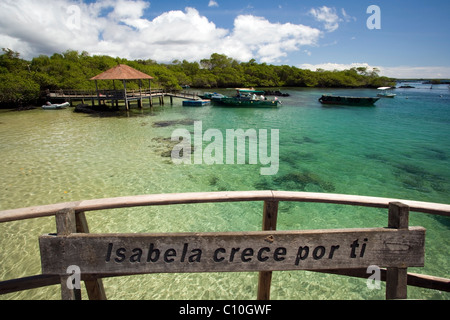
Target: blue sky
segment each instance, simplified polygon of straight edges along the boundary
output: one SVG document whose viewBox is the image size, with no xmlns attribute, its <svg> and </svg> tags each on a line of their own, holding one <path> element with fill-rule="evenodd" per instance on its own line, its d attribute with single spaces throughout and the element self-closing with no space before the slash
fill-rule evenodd
<svg viewBox="0 0 450 320">
<path fill-rule="evenodd" d="M 170 62 L 176 59 L 194 61 L 209 57 L 212 52 L 222 53 L 241 61 L 247 61 L 254 57 L 258 62 L 293 65 L 304 68 L 342 69 L 358 65 L 380 68 L 382 75 L 398 77 L 450 78 L 450 36 L 448 31 L 450 27 L 450 1 L 446 0 L 390 0 L 269 0 L 149 0 L 40 0 L 3 0 L 0 4 L 0 45 L 18 51 L 27 59 L 42 54 L 49 55 L 69 49 L 85 50 L 91 54 L 104 54 L 132 59 L 151 59 L 161 62 Z M 366 12 L 369 5 L 377 5 L 380 10 L 381 29 L 369 29 L 366 24 L 372 14 Z"/>
</svg>

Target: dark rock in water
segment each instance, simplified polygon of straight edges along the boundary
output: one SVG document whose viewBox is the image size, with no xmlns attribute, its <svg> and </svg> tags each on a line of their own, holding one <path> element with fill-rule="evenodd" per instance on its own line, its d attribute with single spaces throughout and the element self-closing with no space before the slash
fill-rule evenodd
<svg viewBox="0 0 450 320">
<path fill-rule="evenodd" d="M 210 187 L 211 186 L 216 186 L 218 184 L 219 180 L 220 179 L 216 176 L 213 176 L 208 179 Z"/>
<path fill-rule="evenodd" d="M 315 185 L 328 192 L 334 191 L 335 189 L 334 185 L 330 182 L 326 181 L 321 178 L 316 174 L 309 172 L 302 172 L 300 173 L 296 172 L 292 172 L 285 175 L 275 178 L 274 181 L 276 184 L 290 188 L 300 190 L 304 190 L 308 184 Z"/>
<path fill-rule="evenodd" d="M 396 168 L 408 174 L 415 175 L 415 176 L 423 178 L 427 176 L 428 174 L 428 172 L 422 168 L 418 166 L 412 164 L 406 163 L 401 163 L 394 165 Z"/>
<path fill-rule="evenodd" d="M 81 113 L 85 113 L 90 114 L 106 112 L 114 112 L 120 110 L 116 107 L 110 107 L 102 105 L 100 106 L 94 106 L 86 104 L 80 104 L 75 107 L 74 112 Z"/>
<path fill-rule="evenodd" d="M 151 126 L 156 127 L 166 127 L 176 125 L 192 125 L 194 124 L 194 120 L 190 119 L 184 119 L 180 120 L 176 120 L 160 121 L 156 122 Z"/>
<path fill-rule="evenodd" d="M 254 183 L 254 188 L 258 190 L 273 190 L 274 188 L 274 187 L 271 182 L 265 179 L 261 180 L 260 180 Z"/>
<path fill-rule="evenodd" d="M 162 137 L 156 137 L 151 140 L 157 142 L 157 146 L 154 150 L 160 153 L 161 157 L 167 158 L 171 158 L 172 156 L 172 152 L 174 148 L 174 146 L 180 144 L 180 141 L 172 141 L 171 137 L 166 138 Z M 183 148 L 182 147 L 179 151 L 179 157 L 183 157 L 184 152 L 187 151 L 191 153 L 189 154 L 193 154 L 195 150 L 194 146 L 188 142 L 184 142 L 186 143 Z M 153 148 L 155 146 L 148 146 Z"/>
<path fill-rule="evenodd" d="M 444 161 L 448 160 L 448 157 L 445 151 L 436 148 L 430 147 L 426 147 L 425 150 L 426 154 L 425 154 L 428 158 L 440 160 Z"/>
<path fill-rule="evenodd" d="M 303 136 L 303 142 L 307 143 L 318 144 L 319 142 L 309 137 L 305 136 L 304 138 Z"/>
<path fill-rule="evenodd" d="M 389 163 L 389 160 L 386 158 L 376 153 L 372 153 L 368 154 L 365 154 L 364 157 L 370 160 L 378 161 L 382 163 Z"/>
</svg>

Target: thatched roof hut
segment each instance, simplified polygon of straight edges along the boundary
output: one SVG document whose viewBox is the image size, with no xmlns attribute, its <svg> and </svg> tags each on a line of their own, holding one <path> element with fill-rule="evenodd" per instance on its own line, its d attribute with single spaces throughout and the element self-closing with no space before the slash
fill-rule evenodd
<svg viewBox="0 0 450 320">
<path fill-rule="evenodd" d="M 124 89 L 123 95 L 125 102 L 126 108 L 129 109 L 128 103 L 129 99 L 127 96 L 126 80 L 140 80 L 145 79 L 149 81 L 150 96 L 149 97 L 151 104 L 151 84 L 150 80 L 155 78 L 148 75 L 129 66 L 122 64 L 118 64 L 118 65 L 90 79 L 95 81 L 97 91 L 97 95 L 100 101 L 100 95 L 98 89 L 97 80 L 114 80 L 121 80 L 123 81 Z M 142 104 L 142 92 L 139 98 L 139 103 Z M 139 81 L 139 89 L 141 93 L 141 81 Z M 117 99 L 116 102 L 117 105 Z"/>
<path fill-rule="evenodd" d="M 129 80 L 148 79 L 150 80 L 154 78 L 150 76 L 129 66 L 122 64 L 118 64 L 118 65 L 96 76 L 91 78 L 90 80 Z"/>
</svg>

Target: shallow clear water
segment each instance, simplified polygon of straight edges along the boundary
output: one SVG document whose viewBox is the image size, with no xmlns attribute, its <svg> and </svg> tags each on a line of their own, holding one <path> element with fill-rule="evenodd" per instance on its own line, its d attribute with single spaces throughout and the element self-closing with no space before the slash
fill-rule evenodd
<svg viewBox="0 0 450 320">
<path fill-rule="evenodd" d="M 174 99 L 174 103 L 143 110 L 134 109 L 127 115 L 104 117 L 73 113 L 71 109 L 53 111 L 40 109 L 22 112 L 0 111 L 0 210 L 77 200 L 157 193 L 269 189 L 353 194 L 397 198 L 444 203 L 450 203 L 450 91 L 447 87 L 418 85 L 416 89 L 396 89 L 396 99 L 382 99 L 373 107 L 324 107 L 316 100 L 324 93 L 369 96 L 376 95 L 376 90 L 349 90 L 283 89 L 292 96 L 280 98 L 284 103 L 279 109 L 245 109 L 208 106 L 200 108 L 182 107 L 181 100 Z M 87 213 L 90 232 L 176 232 L 261 230 L 262 202 L 251 203 L 203 204 L 121 209 Z M 179 127 L 194 132 L 194 121 L 201 121 L 203 130 L 218 129 L 225 135 L 226 129 L 279 129 L 279 172 L 271 177 L 260 175 L 261 164 L 213 164 L 174 165 L 169 155 L 174 145 L 170 140 L 171 133 Z M 107 297 L 113 299 L 255 299 L 257 286 L 257 273 L 207 273 L 203 274 L 162 274 L 104 279 Z M 384 290 L 368 290 L 366 280 L 300 271 L 274 272 L 271 299 L 384 299 Z M 383 227 L 387 225 L 387 210 L 322 204 L 280 203 L 278 230 L 368 227 Z M 37 236 L 55 231 L 54 218 L 44 218 L 0 224 L 0 279 L 4 280 L 41 273 Z M 427 231 L 425 268 L 410 268 L 411 271 L 449 278 L 449 238 L 450 218 L 411 212 L 410 225 L 426 227 Z M 44 288 L 0 296 L 0 299 L 60 299 L 60 286 Z M 450 299 L 449 293 L 408 287 L 408 297 L 419 299 Z"/>
</svg>

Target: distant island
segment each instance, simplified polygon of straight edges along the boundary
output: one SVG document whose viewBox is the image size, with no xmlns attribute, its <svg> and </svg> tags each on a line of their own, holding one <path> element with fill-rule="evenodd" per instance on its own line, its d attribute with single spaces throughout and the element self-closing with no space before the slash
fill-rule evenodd
<svg viewBox="0 0 450 320">
<path fill-rule="evenodd" d="M 265 63 L 258 63 L 253 59 L 247 62 L 239 62 L 223 54 L 213 53 L 209 59 L 204 59 L 198 62 L 192 62 L 175 60 L 169 64 L 158 63 L 152 60 L 129 60 L 117 57 L 89 55 L 89 53 L 71 50 L 61 53 L 56 53 L 51 56 L 41 55 L 29 61 L 22 59 L 19 53 L 10 49 L 2 48 L 3 52 L 0 56 L 0 108 L 18 108 L 39 103 L 39 99 L 43 91 L 48 90 L 70 89 L 77 90 L 95 90 L 95 83 L 88 79 L 119 64 L 125 64 L 154 77 L 151 84 L 156 87 L 172 90 L 179 90 L 187 86 L 206 89 L 219 88 L 250 87 L 278 88 L 285 87 L 355 88 L 375 88 L 385 86 L 395 86 L 396 79 L 380 76 L 377 69 L 369 70 L 365 67 L 352 68 L 348 70 L 338 71 L 328 71 L 319 69 L 315 71 L 308 70 L 286 65 L 269 65 Z M 113 89 L 113 83 L 104 82 L 101 89 Z M 139 87 L 138 82 L 131 81 L 127 86 L 131 89 Z M 117 81 L 116 88 L 120 89 L 122 84 Z"/>
</svg>

